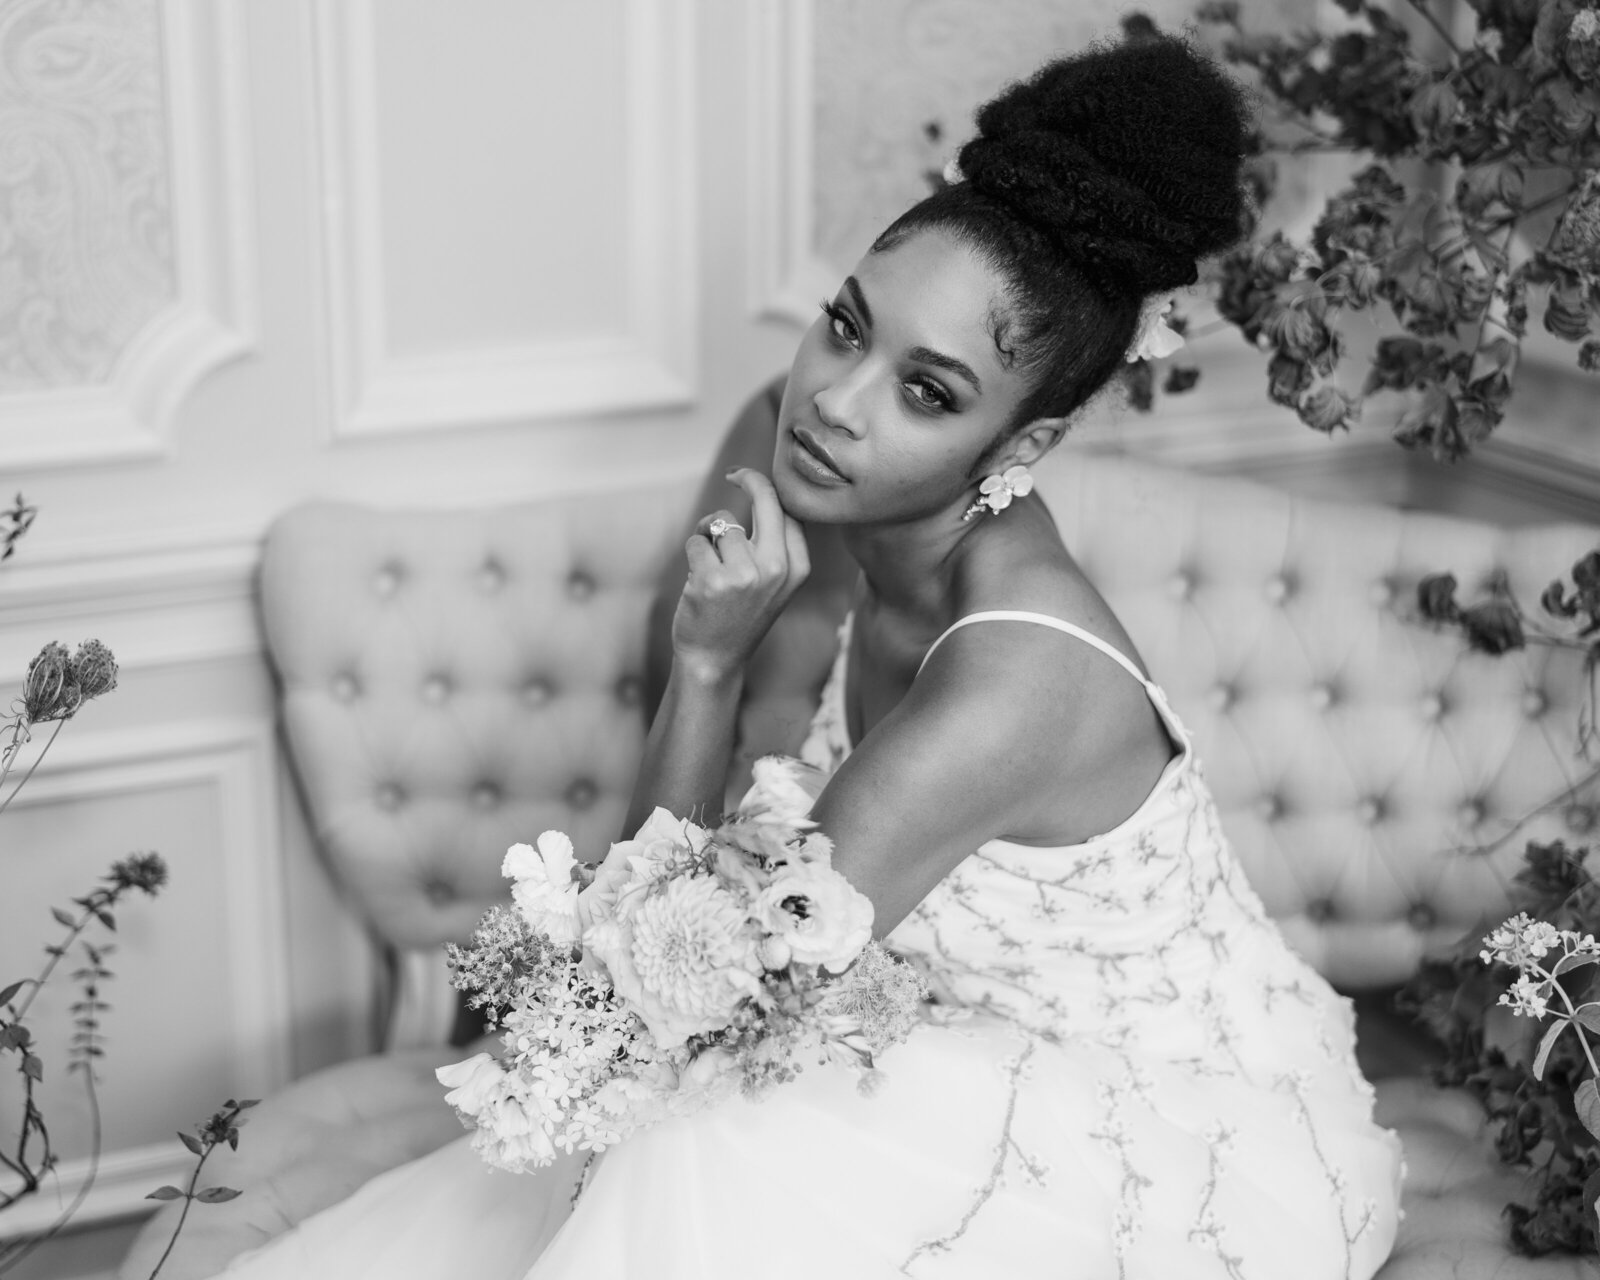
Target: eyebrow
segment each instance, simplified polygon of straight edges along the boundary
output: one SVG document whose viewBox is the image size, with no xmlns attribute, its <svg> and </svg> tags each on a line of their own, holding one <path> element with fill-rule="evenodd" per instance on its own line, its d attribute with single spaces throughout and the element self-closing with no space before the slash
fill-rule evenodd
<svg viewBox="0 0 1600 1280">
<path fill-rule="evenodd" d="M 944 369 L 961 377 L 970 383 L 974 390 L 981 393 L 981 383 L 975 372 L 963 361 L 926 347 L 913 347 L 908 354 L 912 360 Z"/>
<path fill-rule="evenodd" d="M 912 360 L 946 370 L 966 380 L 977 392 L 981 393 L 981 382 L 977 374 L 965 362 L 927 347 L 917 345 L 907 353 Z M 858 280 L 852 275 L 845 280 L 844 285 L 856 307 L 866 327 L 870 329 L 873 325 L 872 313 Z"/>
</svg>

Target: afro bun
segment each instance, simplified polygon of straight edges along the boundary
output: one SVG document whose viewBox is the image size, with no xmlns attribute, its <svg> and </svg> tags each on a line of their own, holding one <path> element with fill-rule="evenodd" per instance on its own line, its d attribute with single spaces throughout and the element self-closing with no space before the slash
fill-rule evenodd
<svg viewBox="0 0 1600 1280">
<path fill-rule="evenodd" d="M 962 147 L 957 158 L 964 184 L 1046 235 L 1101 290 L 1145 295 L 1190 284 L 1197 279 L 1197 262 L 1238 240 L 1245 210 L 1239 172 L 1250 125 L 1243 91 L 1202 54 L 1180 38 L 1129 28 L 1129 39 L 1052 62 L 1025 81 L 1014 84 L 976 113 L 977 135 Z"/>
</svg>

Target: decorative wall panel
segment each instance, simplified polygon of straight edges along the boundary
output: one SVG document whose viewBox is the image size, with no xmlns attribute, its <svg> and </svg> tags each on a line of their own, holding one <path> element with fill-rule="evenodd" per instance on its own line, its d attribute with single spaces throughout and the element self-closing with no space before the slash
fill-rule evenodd
<svg viewBox="0 0 1600 1280">
<path fill-rule="evenodd" d="M 163 453 L 174 410 L 199 376 L 250 348 L 253 330 L 253 285 L 247 193 L 249 153 L 241 95 L 241 37 L 237 0 L 119 0 L 90 6 L 58 0 L 13 0 L 0 10 L 0 464 L 28 467 Z"/>
<path fill-rule="evenodd" d="M 693 216 L 692 9 L 684 0 L 633 0 L 603 7 L 562 0 L 531 7 L 506 0 L 474 0 L 446 8 L 356 0 L 318 0 L 315 11 L 327 270 L 332 346 L 333 433 L 345 437 L 684 404 L 694 388 L 698 315 Z M 436 74 L 451 83 L 449 95 L 418 93 L 417 83 Z"/>
<path fill-rule="evenodd" d="M 261 1096 L 289 1079 L 288 947 L 270 731 L 255 722 L 187 722 L 144 731 L 80 735 L 71 724 L 5 815 L 8 830 L 0 864 L 9 902 L 0 960 L 7 981 L 35 971 L 44 946 L 61 935 L 46 909 L 90 888 L 114 859 L 139 850 L 157 848 L 171 865 L 172 883 L 154 900 L 135 894 L 118 911 L 117 950 L 107 961 L 115 976 L 102 994 L 113 1007 L 101 1020 L 108 1043 L 99 1085 L 107 1161 L 77 1220 L 81 1224 L 140 1208 L 143 1194 L 193 1163 L 171 1133 L 208 1115 L 228 1096 Z M 90 1116 L 78 1078 L 65 1072 L 75 985 L 65 970 L 46 989 L 31 1017 L 46 1070 L 41 1099 L 61 1161 L 61 1193 L 70 1199 L 85 1171 Z M 48 1223 L 58 1210 L 54 1190 L 0 1216 L 0 1231 L 21 1235 Z M 13 1079 L 0 1080 L 0 1132 L 16 1113 Z M 37 904 L 24 913 L 10 904 Z"/>
</svg>

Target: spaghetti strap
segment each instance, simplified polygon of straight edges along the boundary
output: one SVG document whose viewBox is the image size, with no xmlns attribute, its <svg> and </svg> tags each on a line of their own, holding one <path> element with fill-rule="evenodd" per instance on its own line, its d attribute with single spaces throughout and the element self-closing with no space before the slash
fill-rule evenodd
<svg viewBox="0 0 1600 1280">
<path fill-rule="evenodd" d="M 982 621 L 1016 621 L 1037 623 L 1072 635 L 1100 651 L 1123 667 L 1148 690 L 1154 685 L 1127 656 L 1114 646 L 1097 636 L 1075 625 L 1047 615 L 1026 611 L 1006 610 L 977 611 L 959 619 L 943 632 L 932 644 L 919 664 L 918 673 L 945 638 L 963 626 Z"/>
</svg>

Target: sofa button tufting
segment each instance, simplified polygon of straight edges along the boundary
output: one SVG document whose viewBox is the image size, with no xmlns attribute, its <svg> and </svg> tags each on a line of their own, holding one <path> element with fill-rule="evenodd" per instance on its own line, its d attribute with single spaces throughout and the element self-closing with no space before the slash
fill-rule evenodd
<svg viewBox="0 0 1600 1280">
<path fill-rule="evenodd" d="M 334 680 L 332 684 L 332 691 L 335 698 L 340 702 L 347 703 L 355 700 L 359 693 L 359 685 L 355 677 L 349 673 L 341 673 Z"/>
<path fill-rule="evenodd" d="M 491 781 L 484 781 L 474 786 L 471 792 L 471 800 L 475 807 L 481 810 L 489 810 L 498 806 L 502 799 L 502 792 L 499 785 Z"/>
<path fill-rule="evenodd" d="M 435 674 L 425 680 L 422 687 L 422 695 L 425 701 L 433 705 L 443 704 L 448 698 L 451 692 L 451 683 L 448 677 L 441 674 Z"/>
<path fill-rule="evenodd" d="M 376 802 L 381 809 L 392 812 L 398 809 L 404 801 L 404 791 L 395 783 L 385 783 L 378 787 L 376 794 Z"/>
<path fill-rule="evenodd" d="M 1536 719 L 1540 717 L 1548 710 L 1549 702 L 1547 695 L 1541 689 L 1528 689 L 1523 693 L 1520 704 L 1523 714 L 1530 719 Z"/>
<path fill-rule="evenodd" d="M 372 585 L 374 592 L 381 598 L 390 598 L 398 590 L 402 576 L 400 568 L 392 563 L 382 567 L 374 577 Z"/>
<path fill-rule="evenodd" d="M 1267 601 L 1273 604 L 1284 604 L 1292 593 L 1292 582 L 1286 575 L 1279 574 L 1269 578 L 1264 585 L 1264 594 Z"/>
<path fill-rule="evenodd" d="M 1234 688 L 1226 683 L 1219 683 L 1211 688 L 1207 694 L 1207 701 L 1212 710 L 1219 713 L 1225 712 L 1233 705 L 1235 698 Z"/>
<path fill-rule="evenodd" d="M 541 677 L 531 677 L 522 684 L 520 691 L 521 700 L 528 706 L 541 706 L 549 702 L 553 695 L 554 690 L 551 681 Z"/>
<path fill-rule="evenodd" d="M 1412 906 L 1408 912 L 1406 918 L 1409 925 L 1414 929 L 1420 932 L 1425 932 L 1433 928 L 1437 920 L 1436 911 L 1426 903 L 1417 903 Z"/>
<path fill-rule="evenodd" d="M 1390 606 L 1394 601 L 1396 592 L 1393 582 L 1386 578 L 1380 578 L 1370 585 L 1368 592 L 1368 600 L 1373 607 L 1380 609 Z"/>
<path fill-rule="evenodd" d="M 1360 800 L 1356 807 L 1356 814 L 1359 821 L 1364 825 L 1371 826 L 1377 823 L 1384 815 L 1384 805 L 1380 798 L 1368 796 Z"/>
<path fill-rule="evenodd" d="M 476 575 L 476 582 L 479 589 L 486 594 L 493 594 L 499 591 L 506 581 L 505 569 L 492 557 L 485 560 Z"/>
<path fill-rule="evenodd" d="M 453 883 L 440 875 L 431 875 L 422 881 L 422 892 L 430 903 L 436 906 L 444 906 L 456 901 L 459 896 Z"/>
<path fill-rule="evenodd" d="M 1185 571 L 1178 571 L 1169 578 L 1166 585 L 1167 594 L 1172 600 L 1181 601 L 1191 598 L 1194 587 L 1194 580 L 1191 574 Z"/>
<path fill-rule="evenodd" d="M 1282 816 L 1284 809 L 1283 803 L 1277 795 L 1267 794 L 1258 799 L 1254 807 L 1257 816 L 1264 822 L 1273 822 Z"/>
<path fill-rule="evenodd" d="M 576 600 L 586 600 L 593 596 L 596 589 L 595 580 L 589 575 L 580 570 L 573 570 L 567 578 L 567 591 L 569 596 Z"/>
<path fill-rule="evenodd" d="M 642 697 L 642 682 L 639 677 L 632 675 L 623 675 L 616 684 L 616 696 L 622 705 L 631 707 L 639 704 Z"/>
<path fill-rule="evenodd" d="M 1318 711 L 1325 711 L 1332 707 L 1336 699 L 1335 689 L 1330 683 L 1321 683 L 1312 687 L 1309 698 L 1312 707 Z"/>
<path fill-rule="evenodd" d="M 1422 698 L 1417 707 L 1423 720 L 1430 723 L 1439 721 L 1444 714 L 1445 706 L 1442 696 L 1437 693 L 1428 693 Z"/>
<path fill-rule="evenodd" d="M 1483 801 L 1476 799 L 1468 799 L 1459 805 L 1456 812 L 1458 822 L 1465 828 L 1472 828 L 1481 824 L 1486 815 L 1486 809 Z"/>
<path fill-rule="evenodd" d="M 1335 913 L 1334 905 L 1330 898 L 1316 898 L 1306 902 L 1305 913 L 1308 919 L 1317 924 L 1325 923 L 1331 920 Z"/>
<path fill-rule="evenodd" d="M 1590 806 L 1582 804 L 1574 804 L 1567 807 L 1563 815 L 1568 830 L 1576 834 L 1583 834 L 1589 832 L 1595 825 L 1595 812 Z"/>
<path fill-rule="evenodd" d="M 566 800 L 572 808 L 582 810 L 591 807 L 598 797 L 598 788 L 592 780 L 585 778 L 578 778 L 570 784 L 566 792 Z"/>
</svg>

